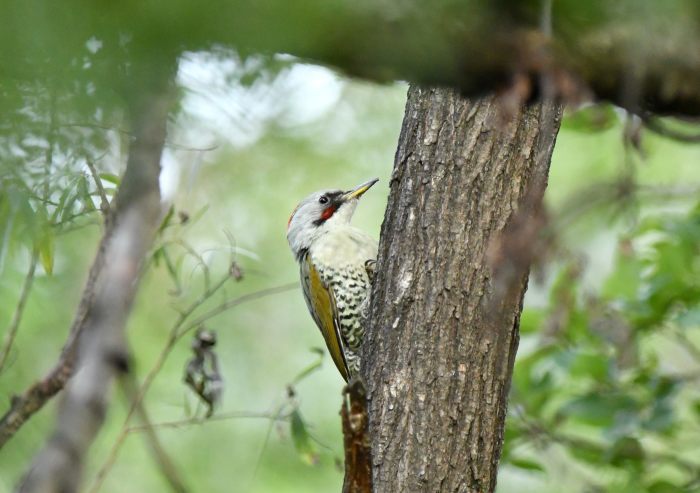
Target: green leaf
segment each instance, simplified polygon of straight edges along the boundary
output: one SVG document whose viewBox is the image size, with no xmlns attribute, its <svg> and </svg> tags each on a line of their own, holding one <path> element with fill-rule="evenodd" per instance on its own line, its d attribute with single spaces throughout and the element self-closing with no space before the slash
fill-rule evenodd
<svg viewBox="0 0 700 493">
<path fill-rule="evenodd" d="M 602 289 L 601 296 L 607 299 L 621 299 L 631 300 L 636 299 L 642 276 L 642 272 L 644 265 L 642 261 L 636 257 L 630 254 L 619 254 L 615 268 L 605 282 Z"/>
<path fill-rule="evenodd" d="M 600 464 L 605 462 L 605 450 L 602 446 L 598 446 L 594 444 L 588 444 L 581 443 L 567 448 L 568 452 L 576 459 L 592 464 Z"/>
<path fill-rule="evenodd" d="M 163 232 L 170 224 L 170 222 L 174 214 L 174 206 L 171 206 L 162 221 L 158 229 L 159 234 Z"/>
<path fill-rule="evenodd" d="M 54 233 L 51 227 L 45 227 L 42 232 L 36 243 L 36 248 L 39 254 L 39 258 L 46 274 L 51 275 L 53 271 L 54 261 Z"/>
<path fill-rule="evenodd" d="M 637 469 L 642 469 L 645 454 L 641 444 L 637 438 L 631 437 L 622 437 L 615 442 L 612 447 L 609 454 L 609 461 L 611 465 L 618 467 L 627 467 L 631 466 Z"/>
<path fill-rule="evenodd" d="M 600 132 L 613 127 L 620 121 L 612 105 L 606 104 L 599 104 L 585 107 L 581 109 L 566 115 L 562 122 L 562 128 L 569 130 L 588 133 Z"/>
<path fill-rule="evenodd" d="M 314 465 L 318 463 L 318 453 L 315 448 L 298 408 L 295 408 L 292 412 L 290 418 L 290 427 L 292 439 L 295 447 L 299 455 L 304 462 L 310 465 Z"/>
<path fill-rule="evenodd" d="M 317 355 L 317 359 L 305 368 L 292 380 L 291 385 L 295 385 L 307 377 L 312 373 L 316 371 L 321 368 L 324 357 L 326 352 L 322 348 L 315 347 L 310 350 Z"/>
<path fill-rule="evenodd" d="M 679 486 L 673 484 L 664 480 L 656 481 L 647 487 L 648 493 L 690 493 L 686 488 Z"/>
<path fill-rule="evenodd" d="M 83 174 L 78 181 L 77 188 L 79 197 L 82 199 L 83 207 L 84 209 L 89 211 L 96 210 L 93 201 L 92 197 L 90 193 L 90 189 L 88 181 L 86 177 Z"/>
<path fill-rule="evenodd" d="M 72 212 L 73 206 L 77 198 L 74 192 L 74 190 L 79 179 L 75 178 L 70 181 L 61 194 L 52 218 L 52 223 L 56 221 L 60 216 L 61 220 L 71 216 Z"/>
<path fill-rule="evenodd" d="M 590 378 L 596 381 L 601 382 L 607 379 L 610 361 L 608 357 L 600 352 L 591 352 L 577 351 L 574 356 L 569 366 L 569 372 L 571 376 L 576 377 Z"/>
<path fill-rule="evenodd" d="M 616 414 L 623 412 L 632 412 L 636 411 L 637 405 L 636 401 L 627 395 L 613 394 L 602 394 L 593 392 L 570 401 L 559 410 L 559 415 L 587 424 L 595 426 L 608 427 L 614 424 Z"/>
<path fill-rule="evenodd" d="M 546 316 L 545 310 L 534 308 L 524 309 L 521 315 L 519 331 L 523 335 L 538 332 L 542 326 Z"/>
<path fill-rule="evenodd" d="M 99 175 L 98 175 L 100 179 L 106 181 L 115 185 L 115 186 L 119 186 L 120 182 L 120 177 L 114 174 L 108 173 L 99 173 Z"/>
<path fill-rule="evenodd" d="M 512 459 L 508 462 L 513 466 L 522 469 L 532 471 L 544 472 L 545 470 L 543 466 L 537 462 L 533 460 L 519 458 L 521 459 Z"/>
<path fill-rule="evenodd" d="M 700 416 L 700 400 L 693 401 L 692 408 L 697 415 Z"/>
</svg>

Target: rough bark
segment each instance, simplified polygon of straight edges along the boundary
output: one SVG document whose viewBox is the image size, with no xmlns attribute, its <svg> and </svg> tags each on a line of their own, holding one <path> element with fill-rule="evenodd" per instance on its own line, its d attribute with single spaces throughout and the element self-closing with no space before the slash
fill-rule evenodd
<svg viewBox="0 0 700 493">
<path fill-rule="evenodd" d="M 518 327 L 534 238 L 540 218 L 538 214 L 562 109 L 553 103 L 539 103 L 520 109 L 506 122 L 503 107 L 492 97 L 466 101 L 452 90 L 410 88 L 409 95 L 391 182 L 388 207 L 381 234 L 379 255 L 363 358 L 363 375 L 367 383 L 374 486 L 376 492 L 493 492 L 502 444 L 507 397 L 518 340 Z"/>
<path fill-rule="evenodd" d="M 341 410 L 341 417 L 344 440 L 345 462 L 345 475 L 342 493 L 372 493 L 370 440 L 368 432 L 368 418 L 366 402 L 366 390 L 363 383 L 357 379 L 353 379 L 343 391 L 343 404 Z"/>
</svg>

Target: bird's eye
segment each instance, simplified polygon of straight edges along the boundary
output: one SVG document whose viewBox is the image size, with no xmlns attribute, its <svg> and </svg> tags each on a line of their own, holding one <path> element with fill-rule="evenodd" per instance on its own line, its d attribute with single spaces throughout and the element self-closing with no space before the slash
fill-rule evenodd
<svg viewBox="0 0 700 493">
<path fill-rule="evenodd" d="M 321 204 L 325 204 L 328 203 L 329 200 L 327 196 L 326 195 L 322 195 L 319 199 L 319 203 Z"/>
</svg>

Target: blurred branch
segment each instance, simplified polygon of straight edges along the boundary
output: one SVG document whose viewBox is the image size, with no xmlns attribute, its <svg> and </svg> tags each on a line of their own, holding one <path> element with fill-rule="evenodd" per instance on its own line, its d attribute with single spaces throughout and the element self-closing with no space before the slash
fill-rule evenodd
<svg viewBox="0 0 700 493">
<path fill-rule="evenodd" d="M 194 417 L 186 419 L 156 423 L 145 425 L 135 425 L 127 428 L 127 433 L 138 433 L 148 431 L 148 428 L 157 428 L 178 429 L 186 427 L 202 425 L 212 422 L 229 420 L 234 419 L 262 419 L 274 421 L 286 421 L 290 418 L 285 415 L 277 413 L 261 412 L 231 411 L 217 414 L 209 417 L 204 416 L 200 417 Z"/>
<path fill-rule="evenodd" d="M 88 311 L 93 302 L 95 294 L 95 287 L 98 276 L 103 269 L 107 246 L 111 238 L 112 231 L 108 230 L 102 238 L 94 261 L 90 269 L 77 311 L 57 363 L 43 378 L 32 385 L 20 395 L 12 396 L 10 408 L 0 420 L 0 449 L 34 413 L 38 412 L 48 400 L 64 388 L 65 384 L 73 373 L 79 337 L 87 324 Z"/>
<path fill-rule="evenodd" d="M 671 128 L 665 124 L 658 118 L 649 117 L 644 120 L 644 126 L 649 130 L 661 136 L 669 138 L 678 142 L 687 143 L 700 143 L 700 133 L 690 134 Z"/>
<path fill-rule="evenodd" d="M 86 162 L 96 186 L 100 197 L 101 202 L 100 207 L 101 211 L 105 218 L 106 225 L 109 217 L 110 205 L 107 195 L 98 172 L 97 171 L 94 164 L 90 158 L 86 156 Z"/>
<path fill-rule="evenodd" d="M 35 248 L 31 253 L 30 265 L 21 288 L 19 298 L 11 321 L 6 333 L 2 348 L 0 351 L 0 372 L 1 374 L 6 364 L 23 315 L 27 300 L 33 283 L 38 257 L 38 253 Z"/>
<path fill-rule="evenodd" d="M 292 409 L 289 414 L 290 419 L 296 413 L 298 413 L 298 405 L 295 400 L 296 392 L 294 386 L 313 373 L 321 368 L 324 351 L 311 350 L 320 355 L 319 359 L 300 371 L 291 381 L 286 388 L 286 393 L 282 403 L 274 407 L 276 412 L 272 413 L 273 418 L 269 422 L 267 429 L 254 466 L 250 484 L 246 491 L 250 490 L 254 482 L 262 462 L 263 456 L 270 439 L 274 423 L 280 419 L 285 414 L 285 410 L 291 407 Z M 308 436 L 317 443 L 321 443 L 310 435 Z"/>
<path fill-rule="evenodd" d="M 116 132 L 132 139 L 135 138 L 133 133 L 127 130 L 118 127 L 95 123 L 83 122 L 70 122 L 59 125 L 62 127 L 69 127 L 88 128 Z M 169 141 L 166 139 L 164 146 L 170 148 L 181 150 L 197 152 L 206 152 L 213 151 L 219 148 L 218 144 L 211 145 L 206 147 L 192 147 Z"/>
<path fill-rule="evenodd" d="M 129 432 L 129 423 L 137 410 L 175 345 L 181 338 L 195 328 L 217 315 L 236 306 L 272 295 L 299 288 L 299 284 L 295 282 L 246 294 L 226 301 L 205 313 L 192 322 L 186 323 L 193 313 L 213 296 L 230 280 L 232 276 L 228 273 L 208 289 L 182 312 L 171 329 L 166 343 L 153 366 L 146 376 L 138 391 L 134 394 L 131 405 L 118 436 L 108 454 L 107 458 L 98 471 L 89 491 L 94 493 L 99 490 L 116 460 L 118 454 Z"/>
<path fill-rule="evenodd" d="M 72 493 L 79 489 L 85 456 L 106 415 L 111 379 L 129 371 L 129 359 L 125 338 L 126 321 L 138 287 L 143 264 L 158 226 L 161 213 L 159 184 L 160 162 L 172 94 L 168 91 L 169 76 L 159 80 L 133 104 L 131 114 L 138 137 L 130 145 L 127 167 L 117 198 L 113 227 L 107 230 L 92 270 L 97 272 L 88 279 L 87 295 L 81 302 L 80 310 L 85 309 L 80 330 L 69 335 L 69 358 L 64 351 L 58 366 L 68 379 L 75 363 L 78 344 L 77 372 L 71 379 L 59 408 L 57 424 L 54 432 L 46 444 L 37 454 L 19 488 L 21 493 L 52 492 Z M 102 263 L 102 256 L 110 261 Z"/>
<path fill-rule="evenodd" d="M 137 407 L 137 413 L 141 421 L 145 439 L 160 471 L 162 475 L 173 491 L 179 493 L 184 493 L 188 491 L 183 482 L 177 469 L 164 448 L 160 442 L 154 427 L 151 422 L 145 407 L 141 401 Z M 137 388 L 135 379 L 130 375 L 126 375 L 121 381 L 121 386 L 127 398 L 128 402 L 133 402 L 135 394 Z"/>
<path fill-rule="evenodd" d="M 351 75 L 377 81 L 405 80 L 424 86 L 450 86 L 466 96 L 478 96 L 508 85 L 514 73 L 526 74 L 537 88 L 538 75 L 546 71 L 554 76 L 558 94 L 569 99 L 591 91 L 597 99 L 606 99 L 630 109 L 690 115 L 700 115 L 700 59 L 696 48 L 700 43 L 700 33 L 696 28 L 700 15 L 697 0 L 676 0 L 671 9 L 661 2 L 639 4 L 638 0 L 618 0 L 613 8 L 604 0 L 554 2 L 548 19 L 541 19 L 541 1 L 504 1 L 472 0 L 424 3 L 394 1 L 370 2 L 307 0 L 301 10 L 294 2 L 271 0 L 262 7 L 255 2 L 218 2 L 156 1 L 151 8 L 135 8 L 119 4 L 110 5 L 108 12 L 111 23 L 104 23 L 104 6 L 81 0 L 69 0 L 59 12 L 49 0 L 40 0 L 28 6 L 23 0 L 6 0 L 0 4 L 0 16 L 9 25 L 25 26 L 30 12 L 57 12 L 33 27 L 42 34 L 43 43 L 31 43 L 14 30 L 0 32 L 0 44 L 13 47 L 13 54 L 22 64 L 7 63 L 6 71 L 19 77 L 36 78 L 39 64 L 45 63 L 47 46 L 52 48 L 51 62 L 58 67 L 67 60 L 78 59 L 84 50 L 83 41 L 98 32 L 107 40 L 120 33 L 132 39 L 134 56 L 155 64 L 174 54 L 216 46 L 235 47 L 246 53 L 285 53 L 335 67 Z M 539 25 L 546 22 L 553 32 L 551 40 L 539 32 Z M 118 73 L 102 77 L 106 84 L 120 84 Z"/>
</svg>

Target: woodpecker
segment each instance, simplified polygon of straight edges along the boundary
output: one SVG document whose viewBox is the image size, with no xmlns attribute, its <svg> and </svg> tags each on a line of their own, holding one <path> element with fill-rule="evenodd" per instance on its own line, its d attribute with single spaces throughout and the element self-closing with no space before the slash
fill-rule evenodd
<svg viewBox="0 0 700 493">
<path fill-rule="evenodd" d="M 361 308 L 370 293 L 372 267 L 377 254 L 377 242 L 365 232 L 349 224 L 361 196 L 379 180 L 374 178 L 349 191 L 333 190 L 323 190 L 314 193 L 302 200 L 292 213 L 288 221 L 287 234 L 288 243 L 300 267 L 301 283 L 305 300 L 312 317 L 322 333 L 333 361 L 346 382 L 358 373 L 360 364 L 359 355 L 364 329 L 361 324 Z"/>
</svg>

